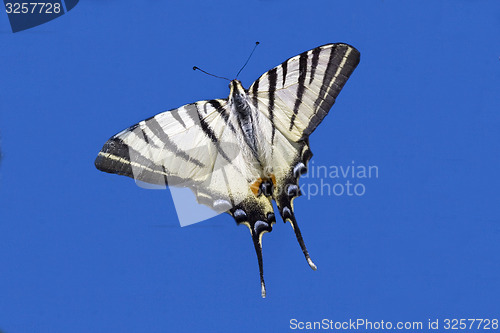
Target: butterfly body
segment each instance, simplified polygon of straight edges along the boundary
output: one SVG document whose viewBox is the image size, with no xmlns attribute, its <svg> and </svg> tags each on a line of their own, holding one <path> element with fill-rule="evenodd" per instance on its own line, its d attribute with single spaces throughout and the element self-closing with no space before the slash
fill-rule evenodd
<svg viewBox="0 0 500 333">
<path fill-rule="evenodd" d="M 239 80 L 233 80 L 230 84 L 230 94 L 228 99 L 231 115 L 234 115 L 235 120 L 241 132 L 241 137 L 245 140 L 240 145 L 240 149 L 246 150 L 247 146 L 250 150 L 253 157 L 254 158 L 246 157 L 248 163 L 257 163 L 258 167 L 262 167 L 266 154 L 266 145 L 262 144 L 262 140 L 265 136 L 260 129 L 260 123 L 265 120 L 260 119 L 258 111 L 251 103 L 250 99 L 246 91 Z"/>
<path fill-rule="evenodd" d="M 230 93 L 228 98 L 196 102 L 149 118 L 121 132 L 109 139 L 97 157 L 95 164 L 99 170 L 128 176 L 147 183 L 173 186 L 188 187 L 194 192 L 199 203 L 205 204 L 218 212 L 228 212 L 238 224 L 244 224 L 249 228 L 257 255 L 260 274 L 262 297 L 266 294 L 263 272 L 262 253 L 262 234 L 271 231 L 276 221 L 275 213 L 281 215 L 284 222 L 290 222 L 306 259 L 311 268 L 316 269 L 305 246 L 294 212 L 293 200 L 300 195 L 299 177 L 307 171 L 307 165 L 312 155 L 309 145 L 309 136 L 324 118 L 334 103 L 335 99 L 359 61 L 359 52 L 351 46 L 341 43 L 323 45 L 291 58 L 264 74 L 252 84 L 247 91 L 237 79 L 230 82 Z M 279 211 L 274 211 L 272 203 L 274 199 Z"/>
</svg>

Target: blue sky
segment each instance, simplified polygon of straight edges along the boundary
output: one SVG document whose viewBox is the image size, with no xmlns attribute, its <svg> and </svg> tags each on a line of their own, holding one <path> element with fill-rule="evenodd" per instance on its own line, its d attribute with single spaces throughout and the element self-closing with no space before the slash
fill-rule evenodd
<svg viewBox="0 0 500 333">
<path fill-rule="evenodd" d="M 498 166 L 500 162 L 500 36 L 500 3 L 496 1 L 384 1 L 251 1 L 87 1 L 56 20 L 13 35 L 5 12 L 0 12 L 0 134 L 3 157 L 0 167 L 0 331 L 18 332 L 290 332 L 289 320 L 316 321 L 326 318 L 336 321 L 364 318 L 374 321 L 422 321 L 451 318 L 495 318 L 500 294 L 500 230 Z M 225 214 L 189 227 L 180 228 L 169 192 L 140 189 L 131 179 L 97 172 L 92 162 L 108 137 L 156 113 L 198 100 L 227 97 L 227 83 L 191 70 L 193 64 L 222 76 L 234 77 L 257 40 L 262 42 L 240 77 L 245 87 L 267 70 L 301 52 L 329 42 L 347 42 L 361 51 L 361 61 L 330 113 L 310 138 L 314 165 L 377 165 L 379 178 L 353 180 L 367 187 L 364 196 L 326 195 L 295 200 L 296 213 L 306 244 L 319 270 L 313 272 L 306 263 L 290 226 L 278 221 L 272 233 L 263 236 L 264 266 L 268 297 L 261 300 L 256 256 L 248 231 Z M 318 181 L 304 178 L 302 184 Z M 346 180 L 327 179 L 332 184 Z"/>
</svg>

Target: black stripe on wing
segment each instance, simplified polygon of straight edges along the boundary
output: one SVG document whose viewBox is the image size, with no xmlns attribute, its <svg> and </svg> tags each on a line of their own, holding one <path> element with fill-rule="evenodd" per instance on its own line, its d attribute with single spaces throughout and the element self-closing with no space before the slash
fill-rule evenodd
<svg viewBox="0 0 500 333">
<path fill-rule="evenodd" d="M 282 86 L 285 87 L 286 80 L 287 74 L 288 65 L 288 61 L 285 61 L 285 62 L 281 64 L 282 74 Z"/>
<path fill-rule="evenodd" d="M 187 128 L 185 123 L 179 113 L 179 110 L 181 109 L 177 109 L 170 111 L 175 120 L 181 124 L 184 128 Z"/>
<path fill-rule="evenodd" d="M 314 104 L 316 111 L 310 120 L 302 135 L 302 139 L 307 138 L 321 122 L 328 113 L 335 102 L 336 98 L 352 73 L 359 63 L 360 59 L 360 54 L 358 50 L 346 44 L 337 44 L 332 47 L 322 84 L 317 98 Z M 313 51 L 313 59 L 316 48 Z"/>
<path fill-rule="evenodd" d="M 299 61 L 299 78 L 297 90 L 297 95 L 294 106 L 293 112 L 290 123 L 289 130 L 292 130 L 297 115 L 299 110 L 300 105 L 302 101 L 302 97 L 305 89 L 305 78 L 307 74 L 307 64 L 308 52 L 303 52 L 305 53 L 300 54 Z"/>
<path fill-rule="evenodd" d="M 311 74 L 309 82 L 309 84 L 311 84 L 314 78 L 315 72 L 319 62 L 319 57 L 321 49 L 322 48 L 316 48 L 312 50 L 311 70 Z"/>
<path fill-rule="evenodd" d="M 257 80 L 253 83 L 252 88 L 252 97 L 253 103 L 256 108 L 258 108 L 258 94 L 259 84 L 259 80 Z"/>
<path fill-rule="evenodd" d="M 207 103 L 211 105 L 221 116 L 226 124 L 234 134 L 236 131 L 233 125 L 229 120 L 229 115 L 226 109 L 220 102 L 219 100 L 209 100 Z"/>
<path fill-rule="evenodd" d="M 208 138 L 212 141 L 216 148 L 218 152 L 229 164 L 232 160 L 226 153 L 222 147 L 220 141 L 208 122 L 203 118 L 199 112 L 199 108 L 197 103 L 189 105 L 196 109 L 197 118 L 196 119 L 192 112 L 188 112 L 188 113 L 194 122 L 199 124 L 202 130 Z"/>
<path fill-rule="evenodd" d="M 144 141 L 148 144 L 154 145 L 156 148 L 156 146 L 152 140 L 147 134 L 144 130 L 145 129 L 141 129 L 141 134 L 144 139 Z"/>
<path fill-rule="evenodd" d="M 277 80 L 277 68 L 274 68 L 269 71 L 268 79 L 269 77 L 269 119 L 271 123 L 271 144 L 274 144 L 275 131 L 274 118 L 274 105 L 275 95 Z"/>
</svg>

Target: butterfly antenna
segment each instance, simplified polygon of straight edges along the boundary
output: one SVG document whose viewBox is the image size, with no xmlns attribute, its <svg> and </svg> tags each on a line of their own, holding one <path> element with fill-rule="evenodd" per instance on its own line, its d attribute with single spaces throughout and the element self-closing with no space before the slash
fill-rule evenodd
<svg viewBox="0 0 500 333">
<path fill-rule="evenodd" d="M 244 68 L 245 68 L 253 54 L 256 48 L 260 43 L 258 42 L 256 42 L 254 47 L 248 58 L 245 63 L 242 67 L 238 72 L 236 76 L 236 79 Z"/>
<path fill-rule="evenodd" d="M 217 78 L 224 79 L 230 81 L 231 81 L 231 80 L 225 77 L 218 76 L 207 72 L 203 70 L 196 66 L 195 67 L 194 65 L 193 70 L 198 70 L 206 74 Z"/>
</svg>

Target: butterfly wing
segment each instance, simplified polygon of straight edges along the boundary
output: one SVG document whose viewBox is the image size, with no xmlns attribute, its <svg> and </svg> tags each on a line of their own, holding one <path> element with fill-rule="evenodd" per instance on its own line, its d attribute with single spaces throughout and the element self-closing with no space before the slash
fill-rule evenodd
<svg viewBox="0 0 500 333">
<path fill-rule="evenodd" d="M 265 297 L 265 287 L 263 278 L 261 240 L 263 234 L 272 230 L 272 226 L 275 221 L 271 199 L 258 193 L 258 189 L 252 185 L 260 174 L 255 167 L 258 163 L 250 153 L 242 153 L 246 145 L 241 143 L 242 131 L 234 114 L 230 114 L 227 99 L 198 102 L 165 112 L 138 123 L 110 138 L 99 153 L 94 165 L 101 171 L 124 175 L 149 184 L 164 186 L 189 187 L 195 194 L 198 202 L 210 207 L 219 213 L 227 212 L 233 216 L 237 223 L 246 225 L 250 230 L 258 258 L 261 278 L 262 297 Z"/>
<path fill-rule="evenodd" d="M 226 211 L 249 196 L 248 183 L 253 176 L 237 147 L 237 132 L 230 119 L 227 100 L 221 99 L 193 103 L 173 110 L 161 113 L 138 123 L 110 138 L 99 153 L 94 165 L 101 171 L 123 175 L 133 178 L 137 181 L 162 186 L 188 187 L 194 192 L 198 201 L 214 209 L 219 213 Z"/>
<path fill-rule="evenodd" d="M 278 130 L 290 140 L 295 142 L 307 139 L 327 114 L 333 105 L 337 96 L 360 61 L 360 53 L 354 47 L 341 43 L 324 45 L 305 52 L 289 59 L 278 66 L 268 71 L 253 83 L 249 90 L 258 109 L 268 117 L 276 130 Z"/>
<path fill-rule="evenodd" d="M 341 43 L 323 45 L 291 58 L 262 75 L 248 90 L 255 107 L 269 119 L 267 130 L 270 134 L 270 144 L 272 148 L 270 163 L 276 181 L 273 191 L 273 198 L 276 202 L 283 220 L 291 223 L 302 250 L 311 268 L 316 269 L 304 244 L 294 213 L 293 200 L 300 195 L 299 182 L 300 175 L 306 172 L 308 162 L 312 156 L 308 141 L 309 136 L 325 117 L 333 105 L 340 91 L 360 61 L 360 53 L 353 47 L 346 44 Z"/>
</svg>

